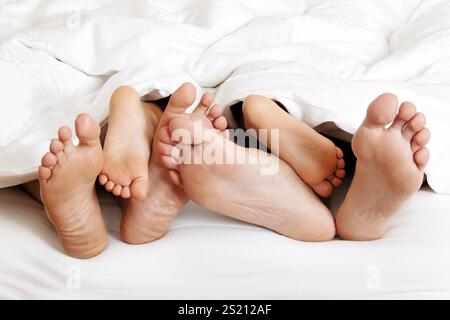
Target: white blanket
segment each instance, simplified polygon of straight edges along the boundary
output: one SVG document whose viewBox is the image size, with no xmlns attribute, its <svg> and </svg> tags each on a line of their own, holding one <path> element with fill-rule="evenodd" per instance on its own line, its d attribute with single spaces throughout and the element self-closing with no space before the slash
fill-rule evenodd
<svg viewBox="0 0 450 320">
<path fill-rule="evenodd" d="M 314 126 L 330 121 L 346 132 L 353 133 L 363 119 L 368 103 L 381 93 L 388 91 L 398 94 L 401 100 L 412 100 L 428 118 L 433 137 L 430 147 L 431 161 L 427 171 L 429 182 L 435 191 L 450 194 L 450 145 L 447 140 L 448 134 L 450 95 L 450 1 L 442 0 L 220 0 L 120 1 L 116 0 L 40 1 L 2 0 L 0 6 L 0 187 L 18 184 L 34 178 L 42 154 L 47 150 L 49 141 L 61 124 L 71 124 L 77 113 L 90 112 L 99 122 L 107 119 L 109 98 L 114 89 L 123 84 L 133 85 L 143 96 L 150 92 L 151 99 L 169 95 L 183 82 L 190 81 L 205 89 L 215 91 L 218 104 L 229 106 L 251 94 L 262 94 L 282 101 L 294 116 Z"/>
</svg>

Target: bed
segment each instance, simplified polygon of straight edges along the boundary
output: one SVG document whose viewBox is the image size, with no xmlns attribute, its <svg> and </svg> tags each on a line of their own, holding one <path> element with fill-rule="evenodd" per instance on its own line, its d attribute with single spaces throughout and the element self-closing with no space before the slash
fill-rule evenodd
<svg viewBox="0 0 450 320">
<path fill-rule="evenodd" d="M 64 254 L 52 226 L 46 217 L 42 206 L 18 188 L 0 189 L 0 298 L 5 299 L 450 299 L 450 196 L 435 194 L 425 186 L 391 222 L 386 236 L 381 240 L 370 242 L 350 242 L 337 239 L 328 243 L 304 243 L 288 239 L 269 230 L 232 220 L 189 203 L 179 215 L 164 238 L 153 243 L 132 247 L 119 240 L 120 211 L 113 198 L 106 194 L 101 194 L 102 209 L 110 234 L 110 243 L 106 251 L 97 257 L 86 261 L 71 258 Z M 336 207 L 342 197 L 344 190 L 331 201 L 332 207 Z"/>
<path fill-rule="evenodd" d="M 450 90 L 450 2 L 446 0 L 228 0 L 123 1 L 113 0 L 58 1 L 54 0 L 2 0 L 0 6 L 0 186 L 0 255 L 0 298 L 127 299 L 216 299 L 387 298 L 450 298 L 450 149 L 448 141 Z M 306 122 L 312 127 L 327 127 L 326 133 L 348 141 L 363 119 L 367 105 L 382 92 L 394 92 L 401 101 L 411 100 L 426 114 L 433 137 L 429 145 L 431 157 L 427 172 L 428 183 L 391 222 L 388 232 L 382 240 L 371 242 L 350 242 L 337 240 L 319 244 L 296 242 L 264 229 L 238 222 L 189 204 L 174 222 L 168 235 L 157 242 L 140 246 L 125 245 L 119 238 L 120 211 L 109 194 L 101 194 L 103 212 L 110 231 L 110 244 L 104 253 L 91 260 L 81 261 L 65 256 L 42 207 L 16 186 L 35 179 L 39 162 L 60 124 L 72 125 L 77 113 L 88 112 L 101 123 L 107 122 L 109 97 L 120 85 L 131 85 L 148 101 L 167 97 L 185 81 L 193 82 L 200 91 L 212 91 L 233 125 L 232 107 L 251 94 L 265 95 L 281 102 L 293 116 Z M 335 210 L 342 198 L 343 188 L 330 204 Z"/>
</svg>

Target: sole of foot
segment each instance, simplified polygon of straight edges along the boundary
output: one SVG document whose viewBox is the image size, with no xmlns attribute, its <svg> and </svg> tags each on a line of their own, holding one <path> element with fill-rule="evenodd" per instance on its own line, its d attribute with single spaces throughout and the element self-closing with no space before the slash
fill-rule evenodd
<svg viewBox="0 0 450 320">
<path fill-rule="evenodd" d="M 424 170 L 429 160 L 429 152 L 426 146 L 430 139 L 430 132 L 426 127 L 426 119 L 424 115 L 417 112 L 414 104 L 410 102 L 404 102 L 398 108 L 398 98 L 392 94 L 383 94 L 368 107 L 366 119 L 353 137 L 352 147 L 357 159 L 355 175 L 347 195 L 341 207 L 338 211 L 336 219 L 338 232 L 341 238 L 351 240 L 373 240 L 381 238 L 386 230 L 388 221 L 422 185 L 424 178 Z"/>
<path fill-rule="evenodd" d="M 65 249 L 68 254 L 76 258 L 85 259 L 95 256 L 104 250 L 107 245 L 107 232 L 102 217 L 100 208 L 95 189 L 95 183 L 98 175 L 103 165 L 103 154 L 99 138 L 100 129 L 96 121 L 87 114 L 80 114 L 75 122 L 76 134 L 79 140 L 79 145 L 75 146 L 72 142 L 72 134 L 69 127 L 60 127 L 58 134 L 58 139 L 54 139 L 50 145 L 50 152 L 43 156 L 39 170 L 39 177 L 41 198 L 49 218 L 55 227 Z"/>
<path fill-rule="evenodd" d="M 112 193 L 116 196 L 126 199 L 131 198 L 138 200 L 144 199 L 148 190 L 148 166 L 150 155 L 150 148 L 157 124 L 162 112 L 158 107 L 141 102 L 139 94 L 132 87 L 124 86 L 117 89 L 111 98 L 108 129 L 103 150 L 105 159 L 103 168 L 99 177 L 99 182 L 107 191 Z"/>
<path fill-rule="evenodd" d="M 183 187 L 187 195 L 197 204 L 235 219 L 265 227 L 293 239 L 307 241 L 327 241 L 333 239 L 335 232 L 334 221 L 330 212 L 313 192 L 297 175 L 289 166 L 277 157 L 256 149 L 247 149 L 239 146 L 229 140 L 223 132 L 214 128 L 210 119 L 196 115 L 185 117 L 179 117 L 172 120 L 164 134 L 160 135 L 160 152 L 165 164 L 171 171 L 171 178 L 173 182 Z M 220 162 L 225 159 L 246 159 L 245 163 Z M 181 135 L 176 134 L 177 130 L 191 132 L 180 140 Z M 198 135 L 198 126 L 203 126 L 203 134 Z M 211 154 L 215 156 L 222 155 L 222 158 L 210 159 Z"/>
<path fill-rule="evenodd" d="M 247 128 L 253 129 L 257 130 L 258 138 L 270 148 L 272 152 L 276 154 L 293 168 L 301 179 L 313 189 L 315 193 L 322 197 L 330 197 L 334 189 L 341 186 L 346 173 L 345 168 L 344 154 L 341 149 L 337 148 L 332 141 L 321 135 L 305 123 L 296 119 L 282 109 L 274 102 L 266 97 L 258 96 L 248 96 L 244 102 L 243 106 L 244 120 Z M 273 130 L 279 130 L 279 134 L 275 135 L 277 141 L 273 141 Z"/>
<path fill-rule="evenodd" d="M 186 204 L 189 199 L 182 188 L 172 183 L 171 174 L 164 164 L 167 159 L 161 159 L 158 151 L 160 147 L 159 139 L 154 139 L 152 145 L 152 150 L 148 170 L 148 176 L 149 186 L 147 194 L 142 201 L 138 201 L 131 199 L 124 204 L 124 212 L 121 227 L 121 236 L 124 241 L 130 244 L 142 244 L 151 242 L 161 238 L 168 232 L 170 226 L 182 207 Z M 187 83 L 181 86 L 172 96 L 161 118 L 156 132 L 156 136 L 164 136 L 167 132 L 167 127 L 174 117 L 183 117 L 187 108 L 193 104 L 196 98 L 196 89 L 194 85 Z M 222 115 L 222 110 L 217 107 L 211 107 L 213 104 L 213 97 L 209 94 L 205 94 L 200 103 L 196 109 L 195 114 L 208 113 L 215 123 L 217 128 L 225 128 L 227 124 L 225 119 Z"/>
</svg>

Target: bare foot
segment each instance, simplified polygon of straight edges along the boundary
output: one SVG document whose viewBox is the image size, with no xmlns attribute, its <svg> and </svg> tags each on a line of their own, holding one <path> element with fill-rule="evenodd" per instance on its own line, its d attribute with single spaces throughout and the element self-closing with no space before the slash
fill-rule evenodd
<svg viewBox="0 0 450 320">
<path fill-rule="evenodd" d="M 369 106 L 366 118 L 354 137 L 352 146 L 357 159 L 355 176 L 345 200 L 337 214 L 337 226 L 339 235 L 344 239 L 355 240 L 371 240 L 381 238 L 385 231 L 388 221 L 421 186 L 424 178 L 424 169 L 429 159 L 429 151 L 425 147 L 430 139 L 430 131 L 425 127 L 426 120 L 424 115 L 416 112 L 416 107 L 410 102 L 403 103 L 398 111 L 398 98 L 392 94 L 384 94 L 378 98 Z M 385 127 L 392 122 L 390 128 Z"/>
<path fill-rule="evenodd" d="M 209 209 L 239 220 L 269 228 L 281 234 L 294 239 L 306 241 L 327 241 L 332 239 L 335 234 L 334 221 L 330 212 L 307 185 L 302 182 L 295 172 L 286 163 L 274 156 L 256 149 L 247 149 L 239 146 L 227 139 L 225 134 L 214 128 L 208 118 L 195 115 L 176 118 L 169 123 L 169 134 L 163 134 L 159 136 L 161 141 L 160 151 L 165 163 L 171 171 L 171 177 L 174 183 L 183 186 L 186 193 L 191 199 L 200 205 Z M 222 161 L 226 157 L 234 158 L 247 159 L 247 164 L 216 164 L 207 159 L 211 154 L 209 150 L 215 150 L 215 155 L 223 155 Z M 275 168 L 279 165 L 278 170 L 274 170 L 272 175 L 262 175 L 262 166 Z M 200 125 L 207 131 L 204 135 L 194 136 L 194 130 Z M 181 142 L 181 134 L 177 140 L 177 130 L 189 131 L 191 139 L 185 136 Z M 175 139 L 179 143 L 176 147 L 171 141 Z M 182 146 L 182 153 L 174 152 L 180 148 Z M 171 161 L 165 160 L 169 157 L 173 157 Z M 194 162 L 193 157 L 201 161 Z M 216 158 L 216 162 L 222 159 Z"/>
<path fill-rule="evenodd" d="M 59 129 L 59 138 L 52 141 L 49 152 L 42 159 L 42 164 L 39 170 L 39 177 L 41 197 L 49 218 L 55 227 L 65 249 L 69 255 L 81 259 L 93 257 L 103 251 L 107 244 L 107 232 L 101 214 L 100 208 L 95 189 L 95 182 L 103 164 L 103 154 L 99 138 L 100 128 L 93 118 L 86 114 L 81 114 L 76 120 L 76 133 L 80 142 L 78 146 L 74 146 L 71 139 L 71 131 L 67 126 Z"/>
<path fill-rule="evenodd" d="M 258 96 L 249 96 L 245 101 L 243 106 L 244 120 L 247 128 L 256 129 L 259 134 L 259 139 L 268 144 L 268 147 L 295 170 L 299 177 L 315 191 L 319 196 L 326 197 L 330 197 L 335 187 L 340 187 L 345 176 L 345 164 L 343 152 L 333 144 L 333 142 L 318 133 L 302 121 L 297 120 L 283 110 L 274 102 L 266 97 Z M 279 129 L 279 141 L 275 142 L 271 141 L 271 137 L 270 130 Z M 268 135 L 263 132 L 258 132 L 261 128 L 269 130 Z"/>
<path fill-rule="evenodd" d="M 131 244 L 144 244 L 158 239 L 164 236 L 167 232 L 173 220 L 184 205 L 188 201 L 188 197 L 183 190 L 171 182 L 169 172 L 162 162 L 157 150 L 159 141 L 154 138 L 152 146 L 152 152 L 148 169 L 148 180 L 150 184 L 148 191 L 144 200 L 140 201 L 131 200 L 126 202 L 124 206 L 124 214 L 121 227 L 121 236 L 124 241 Z M 181 86 L 172 96 L 162 117 L 156 132 L 159 134 L 161 128 L 166 127 L 173 118 L 184 114 L 186 109 L 194 103 L 196 96 L 196 88 L 191 84 L 188 83 Z M 197 114 L 201 113 L 205 114 L 213 103 L 213 97 L 209 94 L 205 94 L 195 112 Z M 214 120 L 218 127 L 226 126 L 226 120 L 222 117 L 220 108 L 214 107 L 209 113 L 210 118 L 214 116 Z"/>
<path fill-rule="evenodd" d="M 116 90 L 111 99 L 108 130 L 104 146 L 104 164 L 99 179 L 99 183 L 104 186 L 107 191 L 112 193 L 125 199 L 132 197 L 133 199 L 140 200 L 144 199 L 148 190 L 148 166 L 150 155 L 150 146 L 160 117 L 162 112 L 158 107 L 152 104 L 145 104 L 141 102 L 139 94 L 131 87 L 123 86 Z"/>
</svg>

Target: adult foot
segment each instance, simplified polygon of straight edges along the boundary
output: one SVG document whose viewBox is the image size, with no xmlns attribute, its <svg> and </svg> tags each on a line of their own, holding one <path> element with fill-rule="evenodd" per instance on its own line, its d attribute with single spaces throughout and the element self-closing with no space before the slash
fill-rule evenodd
<svg viewBox="0 0 450 320">
<path fill-rule="evenodd" d="M 321 135 L 302 121 L 297 120 L 283 110 L 275 103 L 271 100 L 265 97 L 257 96 L 250 96 L 245 101 L 243 107 L 245 125 L 249 129 L 255 129 L 259 139 L 269 147 L 273 153 L 275 153 L 295 170 L 299 177 L 315 191 L 320 197 L 329 197 L 333 193 L 333 189 L 342 185 L 343 178 L 345 177 L 345 164 L 343 152 L 335 146 L 333 142 Z M 273 129 L 278 129 L 277 141 L 272 141 L 273 136 L 271 133 Z"/>
<path fill-rule="evenodd" d="M 416 107 L 410 102 L 403 103 L 398 111 L 398 98 L 392 94 L 384 94 L 378 98 L 369 106 L 366 118 L 353 139 L 352 146 L 357 159 L 355 175 L 346 198 L 337 214 L 337 226 L 339 235 L 344 239 L 357 240 L 371 240 L 381 238 L 385 231 L 388 221 L 421 186 L 424 178 L 424 171 L 429 159 L 429 152 L 425 146 L 430 141 L 430 131 L 425 127 L 426 120 L 424 115 L 416 112 Z M 391 123 L 390 128 L 385 127 Z"/>
<path fill-rule="evenodd" d="M 93 257 L 103 251 L 107 244 L 107 232 L 102 217 L 95 189 L 95 182 L 103 164 L 103 154 L 99 138 L 100 128 L 93 118 L 86 114 L 82 114 L 75 120 L 76 134 L 79 140 L 79 146 L 72 145 L 71 130 L 67 127 L 60 128 L 57 139 L 53 140 L 50 145 L 50 152 L 44 155 L 39 171 L 39 177 L 41 198 L 49 218 L 55 227 L 65 249 L 69 255 L 80 259 Z"/>
<path fill-rule="evenodd" d="M 173 182 L 183 187 L 187 195 L 195 202 L 204 207 L 236 219 L 268 228 L 293 239 L 308 241 L 324 241 L 331 240 L 335 234 L 334 222 L 330 212 L 313 192 L 297 175 L 289 166 L 277 157 L 256 149 L 247 149 L 239 146 L 227 139 L 225 134 L 214 128 L 210 120 L 203 116 L 191 115 L 176 118 L 170 122 L 169 127 L 159 135 L 161 156 L 166 166 L 170 169 Z M 245 164 L 241 161 L 233 164 L 230 159 L 246 159 Z M 199 126 L 204 129 L 202 133 L 198 132 Z M 182 152 L 176 152 L 180 147 Z"/>
<path fill-rule="evenodd" d="M 188 197 L 183 190 L 171 182 L 169 171 L 163 164 L 157 151 L 159 140 L 154 138 L 152 145 L 152 149 L 150 161 L 148 168 L 148 174 L 149 188 L 144 200 L 140 201 L 131 200 L 124 203 L 124 213 L 121 228 L 121 236 L 124 241 L 131 244 L 144 244 L 158 239 L 164 236 L 167 232 L 173 220 L 184 205 L 188 201 Z M 156 131 L 158 135 L 161 129 L 167 127 L 171 120 L 175 117 L 184 116 L 186 109 L 194 103 L 196 96 L 196 88 L 192 84 L 186 83 L 179 88 L 172 96 L 161 119 L 158 127 Z M 221 110 L 217 106 L 209 110 L 213 103 L 213 97 L 209 94 L 205 94 L 195 112 L 197 114 L 208 113 L 209 117 L 213 117 L 217 127 L 225 129 L 226 125 L 226 121 L 221 115 Z"/>
<path fill-rule="evenodd" d="M 111 99 L 108 130 L 105 141 L 104 148 L 104 164 L 99 179 L 99 183 L 104 186 L 107 191 L 126 199 L 131 197 L 137 200 L 141 200 L 145 198 L 148 188 L 148 166 L 150 155 L 150 148 L 157 125 L 162 112 L 156 105 L 142 103 L 139 95 L 132 87 L 124 86 L 116 90 Z"/>
</svg>

